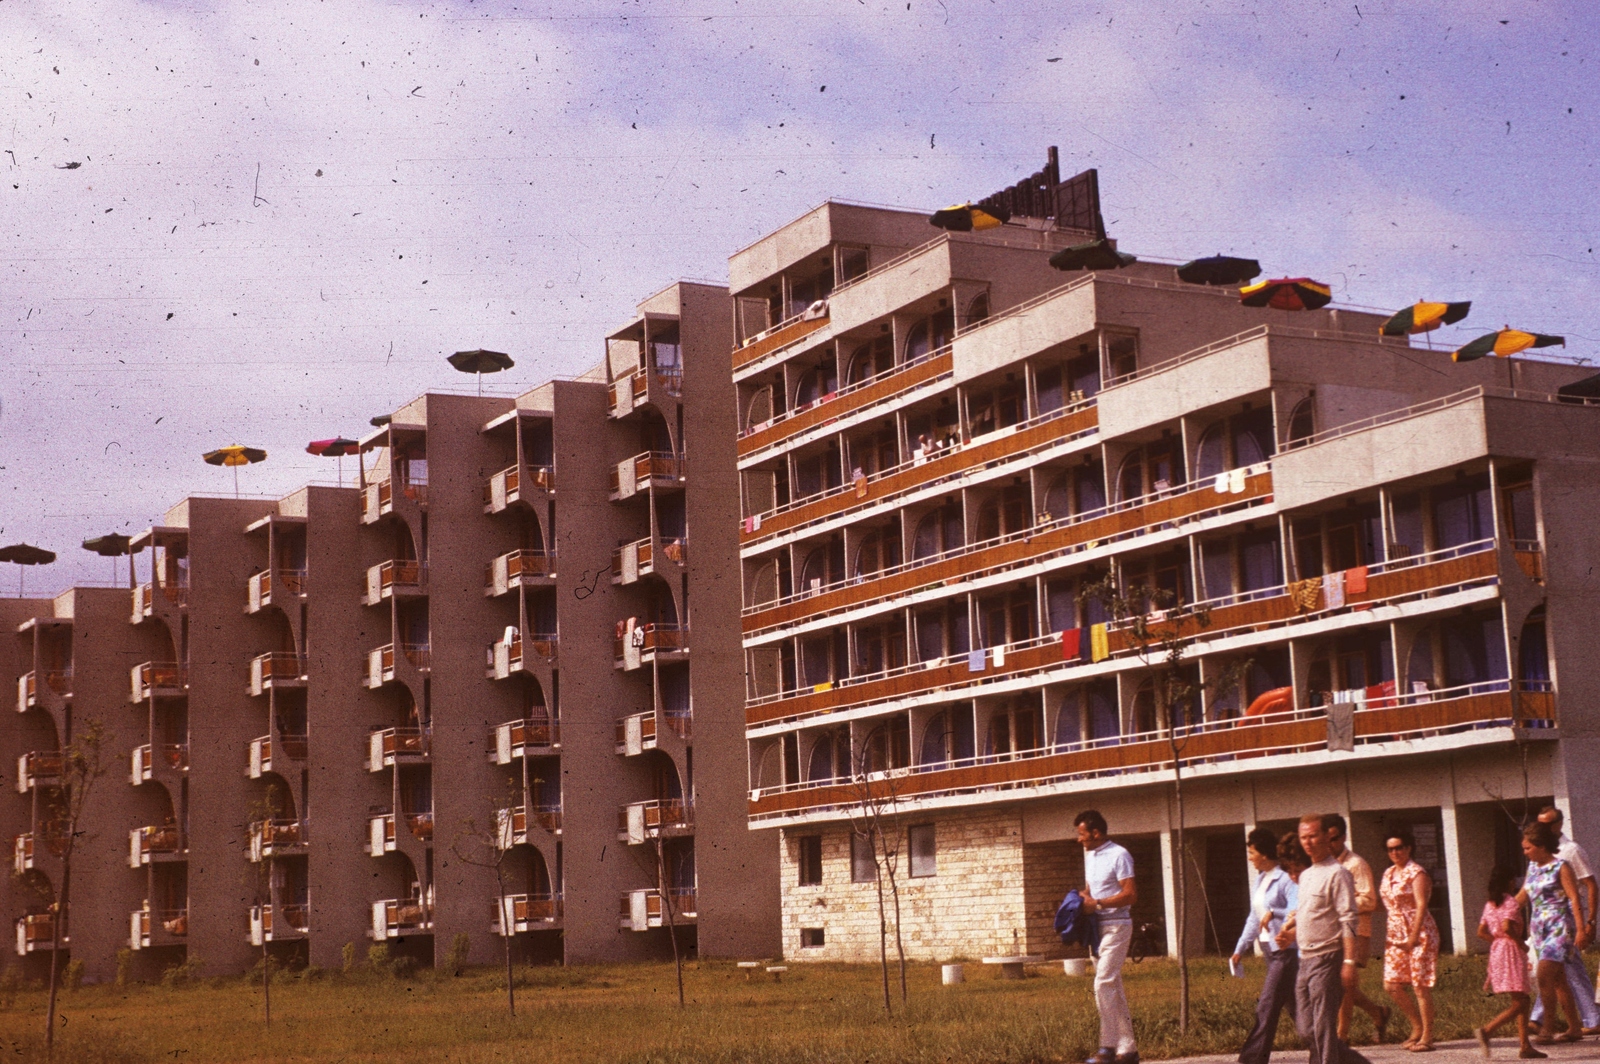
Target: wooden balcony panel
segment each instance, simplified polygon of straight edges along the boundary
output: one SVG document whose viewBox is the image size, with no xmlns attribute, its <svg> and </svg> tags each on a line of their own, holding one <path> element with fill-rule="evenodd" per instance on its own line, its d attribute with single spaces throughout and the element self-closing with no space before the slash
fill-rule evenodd
<svg viewBox="0 0 1600 1064">
<path fill-rule="evenodd" d="M 843 485 L 830 493 L 776 513 L 762 515 L 760 528 L 741 532 L 741 546 L 836 515 L 954 477 L 968 470 L 982 468 L 992 463 L 1018 457 L 1062 439 L 1072 437 L 1097 427 L 1097 408 L 1090 406 L 993 439 L 983 439 L 867 482 L 867 493 L 859 498 L 853 485 Z"/>
<path fill-rule="evenodd" d="M 786 325 L 780 323 L 780 327 L 734 351 L 732 357 L 733 366 L 735 370 L 754 362 L 777 350 L 794 342 L 828 324 L 830 319 L 825 315 L 814 319 L 794 321 Z"/>
<path fill-rule="evenodd" d="M 770 447 L 823 423 L 850 415 L 950 373 L 952 369 L 952 354 L 947 350 L 940 354 L 909 365 L 904 365 L 872 382 L 819 403 L 746 435 L 738 442 L 738 457 L 742 458 Z"/>
</svg>

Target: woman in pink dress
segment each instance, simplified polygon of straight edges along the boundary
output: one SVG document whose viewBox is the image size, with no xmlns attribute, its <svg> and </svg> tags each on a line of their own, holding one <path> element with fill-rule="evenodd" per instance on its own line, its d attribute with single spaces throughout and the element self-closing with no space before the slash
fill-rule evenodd
<svg viewBox="0 0 1600 1064">
<path fill-rule="evenodd" d="M 1513 875 L 1510 869 L 1502 866 L 1495 869 L 1489 880 L 1488 895 L 1477 932 L 1478 937 L 1489 944 L 1485 991 L 1510 995 L 1512 1004 L 1483 1026 L 1474 1029 L 1473 1033 L 1488 1059 L 1491 1052 L 1491 1037 L 1495 1031 L 1512 1020 L 1516 1021 L 1520 1045 L 1519 1058 L 1524 1059 L 1544 1059 L 1547 1055 L 1535 1049 L 1530 1040 L 1529 1016 L 1531 1009 L 1529 978 L 1525 953 L 1521 940 L 1524 924 L 1514 888 Z"/>
<path fill-rule="evenodd" d="M 1433 1051 L 1434 990 L 1440 934 L 1429 908 L 1433 881 L 1424 868 L 1412 860 L 1413 840 L 1405 829 L 1394 829 L 1386 838 L 1386 849 L 1392 864 L 1383 875 L 1379 893 L 1388 912 L 1383 986 L 1412 1024 L 1412 1034 L 1402 1045 L 1412 1052 Z M 1408 987 L 1415 998 L 1414 1004 L 1403 991 Z"/>
</svg>

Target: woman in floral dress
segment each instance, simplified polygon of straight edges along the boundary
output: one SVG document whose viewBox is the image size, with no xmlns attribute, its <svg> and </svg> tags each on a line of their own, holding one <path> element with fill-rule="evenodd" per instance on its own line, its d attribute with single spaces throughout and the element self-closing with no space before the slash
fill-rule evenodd
<svg viewBox="0 0 1600 1064">
<path fill-rule="evenodd" d="M 1483 1026 L 1474 1029 L 1473 1033 L 1487 1059 L 1491 1053 L 1491 1037 L 1498 1028 L 1515 1019 L 1520 1039 L 1520 1059 L 1544 1059 L 1547 1055 L 1535 1049 L 1530 1041 L 1529 1018 L 1531 1007 L 1526 955 L 1520 939 L 1523 926 L 1522 912 L 1514 891 L 1512 870 L 1501 865 L 1492 872 L 1488 886 L 1488 895 L 1477 931 L 1478 937 L 1489 944 L 1485 990 L 1497 994 L 1510 994 L 1512 1004 Z"/>
<path fill-rule="evenodd" d="M 1529 947 L 1537 962 L 1535 973 L 1546 1024 L 1535 1041 L 1540 1044 L 1580 1041 L 1582 1036 L 1578 1012 L 1565 976 L 1566 959 L 1588 945 L 1588 925 L 1579 928 L 1573 914 L 1581 911 L 1576 878 L 1571 868 L 1555 854 L 1560 842 L 1553 826 L 1536 821 L 1523 830 L 1522 852 L 1530 859 L 1523 885 L 1516 900 L 1529 908 Z M 1552 1033 L 1558 1000 L 1569 1024 L 1560 1035 Z"/>
<path fill-rule="evenodd" d="M 1391 831 L 1385 845 L 1392 866 L 1384 871 L 1379 893 L 1388 912 L 1384 969 L 1384 987 L 1411 1023 L 1411 1035 L 1401 1046 L 1413 1052 L 1433 1051 L 1434 994 L 1439 938 L 1438 927 L 1428 908 L 1433 882 L 1424 868 L 1411 859 L 1414 845 L 1411 835 L 1403 829 Z M 1414 1005 L 1403 991 L 1408 986 L 1416 1001 Z"/>
</svg>

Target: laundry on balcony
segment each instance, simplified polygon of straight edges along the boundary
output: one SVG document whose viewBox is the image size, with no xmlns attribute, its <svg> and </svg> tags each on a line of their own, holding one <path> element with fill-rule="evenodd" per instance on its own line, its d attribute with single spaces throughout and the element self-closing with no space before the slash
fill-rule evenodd
<svg viewBox="0 0 1600 1064">
<path fill-rule="evenodd" d="M 1345 575 L 1343 571 L 1326 574 L 1322 580 L 1323 594 L 1327 610 L 1344 608 L 1346 595 Z"/>
<path fill-rule="evenodd" d="M 1313 612 L 1319 608 L 1322 583 L 1320 578 L 1313 577 L 1289 582 L 1286 589 L 1292 602 L 1295 613 Z"/>
</svg>

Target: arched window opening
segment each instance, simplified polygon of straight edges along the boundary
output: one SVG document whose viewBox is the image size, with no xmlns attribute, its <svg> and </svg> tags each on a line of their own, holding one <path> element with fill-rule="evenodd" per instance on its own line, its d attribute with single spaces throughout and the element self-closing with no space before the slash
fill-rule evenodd
<svg viewBox="0 0 1600 1064">
<path fill-rule="evenodd" d="M 882 772 L 910 767 L 910 722 L 903 713 L 874 724 L 866 735 L 864 755 L 865 767 L 868 772 Z"/>
<path fill-rule="evenodd" d="M 1227 452 L 1227 429 L 1226 422 L 1220 420 L 1210 425 L 1203 433 L 1196 454 L 1196 475 L 1202 481 L 1213 478 L 1231 468 Z"/>
<path fill-rule="evenodd" d="M 1114 684 L 1102 683 L 1090 687 L 1087 694 L 1087 715 L 1091 740 L 1100 743 L 1118 740 L 1121 729 Z"/>
<path fill-rule="evenodd" d="M 960 548 L 964 542 L 961 510 L 958 505 L 951 504 L 939 508 L 925 515 L 919 523 L 913 537 L 912 561 L 917 561 L 938 556 Z"/>
<path fill-rule="evenodd" d="M 1314 401 L 1309 396 L 1296 404 L 1291 413 L 1289 421 L 1288 438 L 1291 443 L 1309 439 L 1315 434 L 1314 413 Z"/>
<path fill-rule="evenodd" d="M 830 731 L 818 737 L 813 744 L 808 764 L 807 781 L 816 782 L 849 778 L 849 746 L 847 734 Z"/>
<path fill-rule="evenodd" d="M 890 336 L 884 335 L 859 345 L 852 352 L 848 366 L 847 384 L 854 385 L 888 372 L 893 369 L 893 345 Z"/>
<path fill-rule="evenodd" d="M 1520 679 L 1524 690 L 1552 690 L 1544 607 L 1540 606 L 1531 612 L 1523 626 L 1519 642 L 1519 667 Z"/>
<path fill-rule="evenodd" d="M 968 304 L 966 314 L 966 327 L 969 328 L 987 319 L 990 315 L 990 300 L 987 292 L 982 292 L 975 296 Z"/>
<path fill-rule="evenodd" d="M 869 533 L 863 540 L 856 554 L 855 577 L 865 578 L 888 569 L 896 567 L 901 564 L 899 535 L 892 528 Z"/>
</svg>

